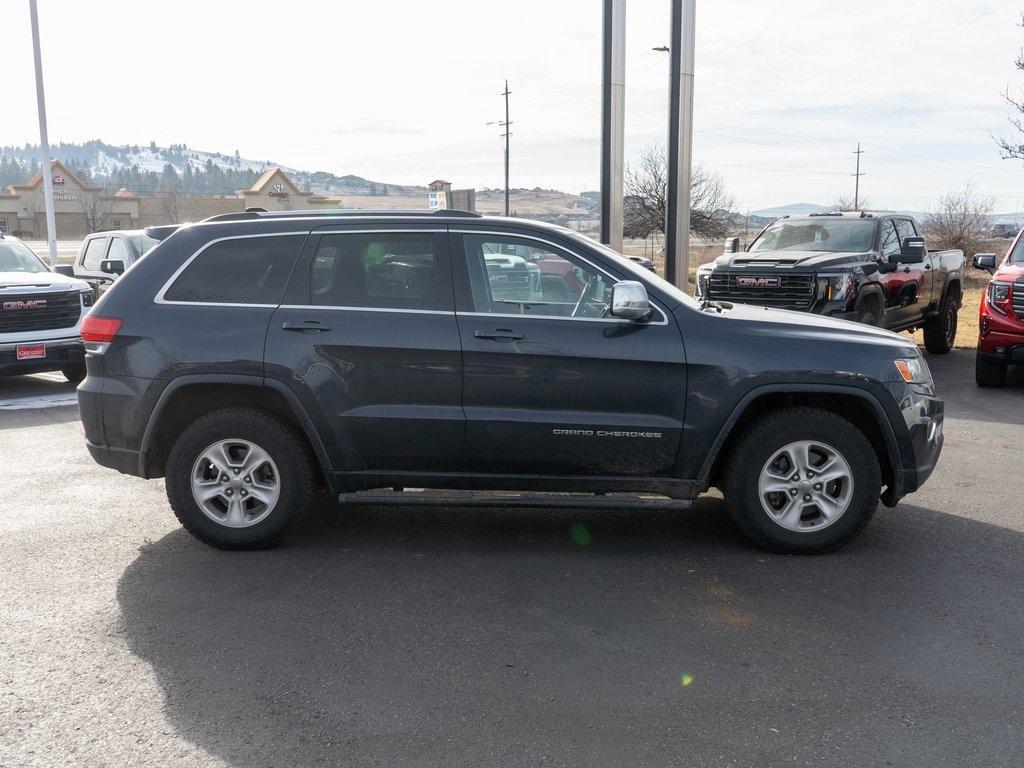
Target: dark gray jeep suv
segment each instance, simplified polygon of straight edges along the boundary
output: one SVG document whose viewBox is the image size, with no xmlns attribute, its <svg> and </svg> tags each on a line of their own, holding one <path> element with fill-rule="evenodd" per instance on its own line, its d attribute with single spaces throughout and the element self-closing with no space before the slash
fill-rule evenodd
<svg viewBox="0 0 1024 768">
<path fill-rule="evenodd" d="M 881 498 L 889 506 L 919 487 L 933 470 L 941 449 L 943 409 L 920 351 L 909 341 L 887 331 L 806 314 L 717 302 L 700 305 L 648 270 L 565 228 L 453 211 L 396 213 L 335 212 L 235 213 L 177 229 L 127 271 L 99 301 L 82 325 L 89 373 L 78 392 L 89 450 L 100 464 L 144 478 L 166 477 L 167 497 L 180 522 L 199 539 L 221 548 L 262 548 L 278 541 L 320 488 L 336 494 L 383 488 L 419 488 L 648 493 L 689 501 L 713 486 L 721 488 L 736 523 L 759 545 L 780 552 L 822 552 L 846 543 L 866 525 Z"/>
</svg>

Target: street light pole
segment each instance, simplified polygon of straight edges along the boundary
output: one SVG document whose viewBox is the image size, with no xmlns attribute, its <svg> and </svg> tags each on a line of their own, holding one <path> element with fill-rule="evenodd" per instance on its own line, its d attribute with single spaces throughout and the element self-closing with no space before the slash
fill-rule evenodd
<svg viewBox="0 0 1024 768">
<path fill-rule="evenodd" d="M 671 60 L 668 159 L 668 173 L 665 236 L 666 279 L 688 292 L 690 215 L 690 191 L 692 164 L 693 98 L 694 84 L 695 16 L 696 0 L 672 0 L 670 56 Z"/>
<path fill-rule="evenodd" d="M 604 0 L 603 32 L 602 82 L 601 198 L 600 241 L 621 252 L 623 231 L 624 137 L 625 59 L 625 34 L 626 0 Z"/>
<path fill-rule="evenodd" d="M 53 267 L 58 263 L 52 180 L 45 105 L 38 19 L 36 0 L 29 0 L 33 44 L 38 116 L 40 128 L 40 149 L 42 157 L 42 168 L 49 254 L 50 263 Z"/>
</svg>

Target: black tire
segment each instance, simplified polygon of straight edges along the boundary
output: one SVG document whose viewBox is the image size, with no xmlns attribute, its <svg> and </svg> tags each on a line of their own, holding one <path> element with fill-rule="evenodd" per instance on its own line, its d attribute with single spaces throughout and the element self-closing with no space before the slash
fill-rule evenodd
<svg viewBox="0 0 1024 768">
<path fill-rule="evenodd" d="M 934 354 L 945 354 L 951 351 L 955 343 L 958 323 L 958 315 L 959 305 L 955 296 L 947 294 L 942 301 L 937 315 L 924 323 L 923 330 L 925 347 L 928 352 Z"/>
<path fill-rule="evenodd" d="M 82 382 L 87 375 L 86 366 L 82 364 L 80 365 L 72 366 L 61 369 L 61 372 L 68 382 L 76 385 Z"/>
<path fill-rule="evenodd" d="M 875 451 L 861 430 L 846 419 L 827 411 L 810 407 L 794 407 L 771 412 L 761 417 L 748 427 L 734 445 L 726 462 L 724 490 L 727 506 L 738 527 L 759 546 L 773 552 L 796 554 L 815 554 L 833 551 L 848 543 L 862 531 L 876 511 L 881 489 L 881 472 Z M 782 447 L 801 440 L 818 441 L 835 449 L 849 465 L 852 477 L 852 492 L 847 509 L 833 522 L 819 529 L 796 531 L 785 528 L 770 517 L 763 507 L 759 497 L 758 484 L 762 468 Z"/>
<path fill-rule="evenodd" d="M 309 507 L 315 489 L 314 468 L 307 441 L 288 424 L 261 410 L 246 408 L 234 408 L 215 411 L 201 417 L 181 432 L 170 452 L 166 467 L 166 490 L 171 507 L 183 527 L 200 541 L 217 548 L 230 550 L 261 549 L 276 545 Z M 221 524 L 206 514 L 196 501 L 192 491 L 192 474 L 194 466 L 206 449 L 220 440 L 248 440 L 267 453 L 275 466 L 281 494 L 267 516 L 249 527 L 235 528 Z"/>
<path fill-rule="evenodd" d="M 982 357 L 981 351 L 976 353 L 976 369 L 975 374 L 977 386 L 991 388 L 995 388 L 1003 386 L 1007 372 L 1007 364 L 997 362 L 993 362 Z"/>
</svg>

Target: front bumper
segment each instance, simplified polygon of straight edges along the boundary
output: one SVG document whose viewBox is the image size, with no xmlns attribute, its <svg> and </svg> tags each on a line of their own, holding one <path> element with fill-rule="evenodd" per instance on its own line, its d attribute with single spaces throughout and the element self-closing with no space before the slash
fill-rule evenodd
<svg viewBox="0 0 1024 768">
<path fill-rule="evenodd" d="M 13 342 L 0 344 L 0 376 L 17 375 L 60 370 L 71 367 L 79 366 L 84 363 L 84 347 L 80 338 L 75 337 L 45 340 L 28 340 L 21 343 Z M 17 357 L 17 347 L 23 344 L 45 344 L 45 357 L 20 360 Z"/>
<path fill-rule="evenodd" d="M 992 345 L 992 351 L 986 351 L 979 349 L 977 354 L 980 359 L 986 362 L 1004 365 L 1011 364 L 1024 364 L 1024 342 L 1014 346 L 1008 346 Z"/>
<path fill-rule="evenodd" d="M 903 496 L 919 489 L 929 478 L 937 465 L 944 441 L 944 402 L 935 396 L 910 391 L 900 405 L 906 431 L 900 440 L 901 467 L 894 474 L 894 482 L 883 495 L 883 502 L 888 506 L 892 506 Z"/>
</svg>

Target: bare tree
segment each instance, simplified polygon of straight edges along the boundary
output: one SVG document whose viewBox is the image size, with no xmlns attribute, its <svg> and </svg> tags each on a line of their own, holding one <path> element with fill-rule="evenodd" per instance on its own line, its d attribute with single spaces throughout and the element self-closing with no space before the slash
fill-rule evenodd
<svg viewBox="0 0 1024 768">
<path fill-rule="evenodd" d="M 1008 119 L 1016 134 L 1016 138 L 1006 137 L 996 138 L 1003 159 L 1024 159 L 1024 118 L 1018 115 L 1024 115 L 1024 89 L 1021 89 L 1019 95 L 1015 95 L 1008 85 L 1003 95 L 1008 104 L 1018 113 Z M 1022 48 L 1014 62 L 1018 71 L 1024 72 L 1024 48 Z M 1024 13 L 1022 13 L 1020 26 L 1024 29 Z"/>
<path fill-rule="evenodd" d="M 855 205 L 853 198 L 841 194 L 833 205 L 834 210 L 842 212 L 851 211 L 870 210 L 870 201 L 865 198 L 860 198 Z"/>
<path fill-rule="evenodd" d="M 994 208 L 994 198 L 977 195 L 973 184 L 967 184 L 963 189 L 948 193 L 940 197 L 937 209 L 924 220 L 924 233 L 933 247 L 959 249 L 969 256 L 978 251 L 990 226 L 989 216 Z"/>
<path fill-rule="evenodd" d="M 659 147 L 648 147 L 641 155 L 637 166 L 627 167 L 625 178 L 624 221 L 624 235 L 629 238 L 645 238 L 656 232 L 663 232 L 667 205 L 668 177 L 665 149 Z M 690 195 L 691 201 L 691 232 L 706 239 L 720 239 L 728 234 L 730 224 L 729 217 L 734 201 L 720 175 L 695 165 L 691 175 Z"/>
<path fill-rule="evenodd" d="M 161 179 L 156 188 L 155 192 L 160 201 L 161 212 L 166 224 L 175 224 L 180 222 L 179 202 L 181 187 L 178 175 L 175 168 L 169 164 L 165 164 Z"/>
<path fill-rule="evenodd" d="M 80 208 L 84 222 L 89 233 L 101 231 L 107 228 L 106 223 L 112 208 L 110 202 L 104 199 L 102 195 L 96 192 L 83 192 L 80 198 Z"/>
</svg>

